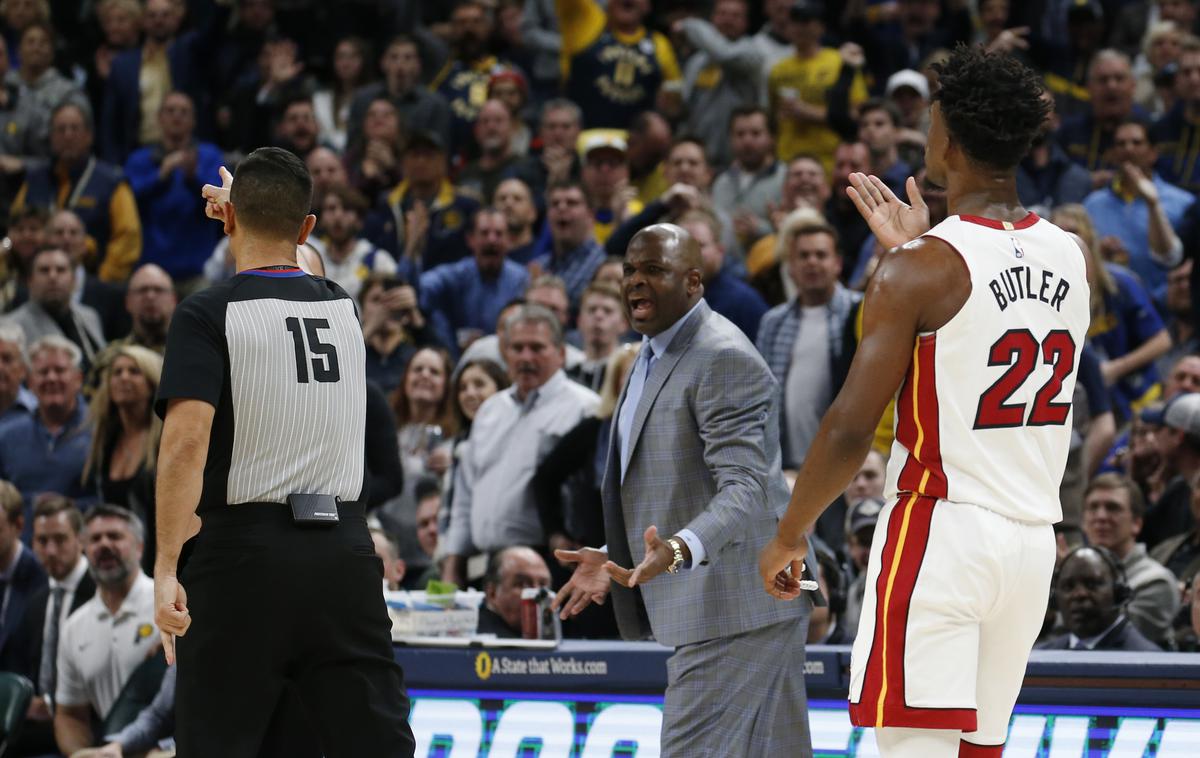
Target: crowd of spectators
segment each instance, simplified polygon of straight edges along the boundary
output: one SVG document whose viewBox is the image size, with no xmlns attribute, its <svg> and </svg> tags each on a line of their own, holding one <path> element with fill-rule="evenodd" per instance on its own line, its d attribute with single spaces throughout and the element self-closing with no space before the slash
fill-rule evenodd
<svg viewBox="0 0 1200 758">
<path fill-rule="evenodd" d="M 936 223 L 947 215 L 945 193 L 924 179 L 923 149 L 938 62 L 958 43 L 1016 56 L 1042 72 L 1053 111 L 1017 173 L 1022 203 L 1080 237 L 1091 261 L 1092 325 L 1078 369 L 1070 462 L 1063 482 L 1060 563 L 1043 639 L 1047 647 L 1196 650 L 1200 620 L 1200 340 L 1198 336 L 1199 210 L 1200 3 L 1190 0 L 848 0 L 458 0 L 436 3 L 413 0 L 0 0 L 0 344 L 0 662 L 36 682 L 28 736 L 43 749 L 121 751 L 96 730 L 141 651 L 145 568 L 153 564 L 155 465 L 160 426 L 152 410 L 168 325 L 179 299 L 236 272 L 220 226 L 206 219 L 199 189 L 255 147 L 277 144 L 304 158 L 314 178 L 312 254 L 359 305 L 370 382 L 365 492 L 389 589 L 422 589 L 432 577 L 486 589 L 486 631 L 517 636 L 513 598 L 523 589 L 565 581 L 552 549 L 604 544 L 599 492 L 614 410 L 637 349 L 622 308 L 622 254 L 636 231 L 660 220 L 682 224 L 701 245 L 706 301 L 747 334 L 778 381 L 785 468 L 797 469 L 856 352 L 863 292 L 883 251 L 845 194 L 851 172 L 873 172 L 898 194 L 913 175 Z M 830 606 L 813 614 L 811 642 L 847 642 L 854 637 L 892 437 L 890 410 L 854 483 L 817 523 L 813 553 Z M 61 641 L 114 624 L 135 624 L 105 669 L 71 659 Z M 564 626 L 568 636 L 614 636 L 611 610 L 597 609 Z"/>
</svg>

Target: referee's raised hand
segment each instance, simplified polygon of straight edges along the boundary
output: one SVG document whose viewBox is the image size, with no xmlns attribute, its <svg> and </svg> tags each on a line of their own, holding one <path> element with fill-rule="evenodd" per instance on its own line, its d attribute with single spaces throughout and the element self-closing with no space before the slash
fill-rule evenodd
<svg viewBox="0 0 1200 758">
<path fill-rule="evenodd" d="M 219 170 L 222 183 L 220 187 L 210 184 L 206 184 L 202 187 L 201 194 L 206 203 L 205 210 L 206 215 L 210 218 L 224 222 L 226 218 L 225 213 L 225 205 L 229 200 L 231 187 L 233 182 L 233 175 L 222 165 Z"/>
<path fill-rule="evenodd" d="M 174 575 L 163 575 L 155 578 L 155 623 L 160 631 L 167 663 L 172 666 L 175 662 L 175 637 L 184 635 L 190 626 L 191 617 L 187 607 L 187 598 L 185 589 Z"/>
</svg>

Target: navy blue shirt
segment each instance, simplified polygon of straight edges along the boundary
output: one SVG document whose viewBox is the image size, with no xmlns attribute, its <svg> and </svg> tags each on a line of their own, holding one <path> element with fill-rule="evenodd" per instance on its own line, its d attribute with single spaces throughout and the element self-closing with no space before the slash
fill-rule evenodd
<svg viewBox="0 0 1200 758">
<path fill-rule="evenodd" d="M 1103 127 L 1095 122 L 1090 106 L 1086 112 L 1063 120 L 1056 136 L 1059 144 L 1071 159 L 1091 171 L 1103 169 L 1115 169 L 1114 165 L 1104 159 L 1113 143 L 1115 129 Z M 1134 105 L 1131 117 L 1141 119 L 1147 118 L 1147 114 L 1140 106 Z"/>
<path fill-rule="evenodd" d="M 732 274 L 724 267 L 714 278 L 704 284 L 704 298 L 713 310 L 719 313 L 739 327 L 753 343 L 756 339 L 759 323 L 769 308 L 762 296 L 750 285 Z"/>
<path fill-rule="evenodd" d="M 438 266 L 420 275 L 421 311 L 427 315 L 438 338 L 456 354 L 460 347 L 459 330 L 478 330 L 481 335 L 493 333 L 500 312 L 506 304 L 523 295 L 529 278 L 526 270 L 523 266 L 506 259 L 497 275 L 484 278 L 473 257 Z"/>
<path fill-rule="evenodd" d="M 86 422 L 86 403 L 79 397 L 75 411 L 58 434 L 52 435 L 36 413 L 12 418 L 0 425 L 0 478 L 9 481 L 20 491 L 25 503 L 25 527 L 21 538 L 29 545 L 32 533 L 32 511 L 35 498 L 43 492 L 55 492 L 75 499 L 81 507 L 91 506 L 97 499 L 97 493 L 83 483 L 82 474 L 92 437 L 90 427 Z"/>
</svg>

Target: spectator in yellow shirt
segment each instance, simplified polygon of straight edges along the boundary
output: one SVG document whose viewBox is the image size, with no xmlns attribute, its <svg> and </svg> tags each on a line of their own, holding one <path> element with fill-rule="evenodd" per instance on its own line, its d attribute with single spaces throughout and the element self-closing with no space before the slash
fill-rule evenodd
<svg viewBox="0 0 1200 758">
<path fill-rule="evenodd" d="M 778 136 L 777 153 L 780 160 L 788 161 L 802 153 L 812 154 L 820 159 L 827 174 L 832 173 L 834 152 L 841 139 L 831 125 L 831 93 L 844 75 L 849 76 L 849 106 L 852 110 L 869 97 L 861 72 L 847 69 L 841 55 L 837 50 L 819 45 L 824 29 L 821 4 L 813 0 L 797 0 L 791 10 L 789 31 L 793 45 L 793 54 L 779 62 L 772 68 L 768 78 L 768 96 Z"/>
</svg>

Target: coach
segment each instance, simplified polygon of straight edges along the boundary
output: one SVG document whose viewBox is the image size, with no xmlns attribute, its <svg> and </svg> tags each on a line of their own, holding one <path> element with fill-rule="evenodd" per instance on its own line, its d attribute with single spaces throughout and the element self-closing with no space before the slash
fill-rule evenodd
<svg viewBox="0 0 1200 758">
<path fill-rule="evenodd" d="M 312 229 L 311 180 L 303 163 L 287 151 L 265 147 L 249 154 L 232 178 L 222 168 L 224 187 L 205 186 L 208 214 L 223 221 L 239 273 L 181 302 L 170 325 L 156 410 L 164 419 L 158 475 L 158 554 L 155 569 L 155 615 L 170 663 L 177 659 L 176 740 L 180 757 L 250 758 L 259 755 L 272 714 L 288 686 L 298 694 L 327 758 L 410 758 L 415 751 L 401 673 L 391 650 L 390 624 L 380 591 L 382 574 L 360 501 L 364 479 L 365 350 L 353 302 L 338 285 L 296 268 L 296 250 Z M 196 544 L 181 576 L 175 577 L 182 544 L 199 529 Z"/>
<path fill-rule="evenodd" d="M 558 558 L 579 564 L 555 601 L 571 616 L 611 592 L 621 634 L 629 640 L 653 636 L 676 651 L 669 661 L 662 739 L 663 756 L 811 756 L 803 668 L 809 602 L 794 607 L 763 595 L 755 573 L 758 551 L 770 540 L 790 494 L 781 472 L 776 382 L 761 357 L 739 328 L 715 312 L 702 300 L 702 260 L 697 242 L 678 226 L 663 224 L 644 228 L 630 243 L 624 263 L 623 295 L 632 326 L 645 337 L 618 408 L 602 490 L 607 550 L 557 551 Z"/>
</svg>

